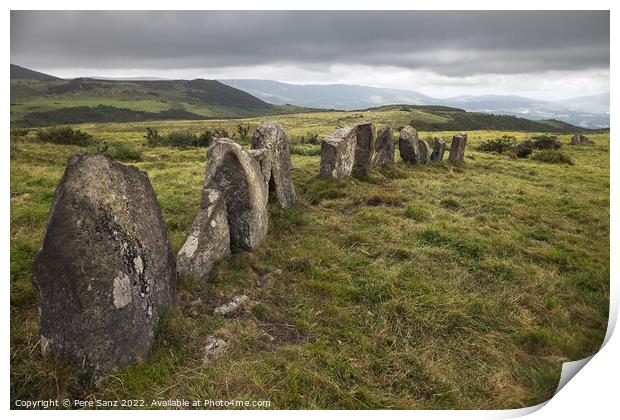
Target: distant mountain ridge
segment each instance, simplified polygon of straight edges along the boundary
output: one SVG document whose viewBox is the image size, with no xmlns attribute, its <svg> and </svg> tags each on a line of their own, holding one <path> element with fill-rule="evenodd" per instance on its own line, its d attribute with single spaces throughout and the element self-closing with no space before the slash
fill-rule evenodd
<svg viewBox="0 0 620 420">
<path fill-rule="evenodd" d="M 10 79 L 13 80 L 19 79 L 22 80 L 43 80 L 41 81 L 50 80 L 61 80 L 60 78 L 43 73 L 39 72 L 16 65 L 10 63 Z"/>
<path fill-rule="evenodd" d="M 512 95 L 471 95 L 448 98 L 434 98 L 417 91 L 371 87 L 367 86 L 335 84 L 325 85 L 301 85 L 258 79 L 222 79 L 221 82 L 245 91 L 270 103 L 348 110 L 355 110 L 393 104 L 432 105 L 441 105 L 462 108 L 468 111 L 508 115 L 540 120 L 545 119 L 555 119 L 590 128 L 601 128 L 609 126 L 609 93 L 580 97 L 562 101 L 543 101 Z"/>
</svg>

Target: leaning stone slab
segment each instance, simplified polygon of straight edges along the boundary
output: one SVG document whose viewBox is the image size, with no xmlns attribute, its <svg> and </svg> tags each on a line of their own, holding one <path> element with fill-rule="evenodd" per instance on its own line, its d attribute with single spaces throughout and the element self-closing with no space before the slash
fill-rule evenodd
<svg viewBox="0 0 620 420">
<path fill-rule="evenodd" d="M 374 153 L 376 136 L 374 127 L 372 123 L 365 124 L 360 124 L 356 126 L 356 142 L 353 171 L 359 174 L 365 174 L 370 168 Z"/>
<path fill-rule="evenodd" d="M 320 176 L 324 178 L 334 178 L 347 177 L 351 175 L 354 163 L 355 150 L 356 144 L 356 126 L 348 126 L 336 130 L 328 137 L 321 142 L 321 150 Z"/>
<path fill-rule="evenodd" d="M 270 183 L 271 179 L 273 162 L 272 159 L 272 154 L 271 150 L 267 149 L 252 149 L 247 152 L 259 163 L 261 170 L 265 183 L 267 190 L 269 190 Z"/>
<path fill-rule="evenodd" d="M 425 140 L 421 140 L 419 141 L 420 163 L 424 164 L 428 164 L 430 160 L 430 155 L 431 151 L 428 142 Z"/>
<path fill-rule="evenodd" d="M 213 189 L 203 190 L 202 201 L 198 213 L 194 221 L 189 235 L 177 256 L 177 273 L 182 276 L 190 276 L 202 280 L 206 279 L 213 267 L 214 263 L 230 254 L 230 238 L 226 203 L 223 195 L 220 191 Z"/>
<path fill-rule="evenodd" d="M 399 139 L 399 149 L 400 155 L 402 160 L 409 163 L 420 164 L 421 160 L 420 157 L 419 144 L 419 140 L 417 132 L 413 127 L 409 126 L 405 126 L 400 132 Z"/>
<path fill-rule="evenodd" d="M 449 161 L 453 163 L 458 163 L 463 162 L 464 158 L 464 153 L 467 140 L 467 133 L 459 133 L 452 138 L 451 148 L 449 156 Z"/>
<path fill-rule="evenodd" d="M 50 353 L 61 357 L 78 368 L 82 368 L 95 377 L 149 356 L 161 309 L 175 302 L 176 274 L 175 265 L 158 202 L 147 175 L 136 168 L 117 163 L 102 155 L 77 154 L 69 159 L 65 172 L 54 194 L 42 246 L 35 256 L 33 264 L 33 285 L 38 295 L 40 318 L 41 348 L 44 354 Z"/>
<path fill-rule="evenodd" d="M 431 154 L 430 159 L 432 161 L 442 161 L 444 156 L 446 145 L 445 147 L 445 142 L 439 137 L 435 137 L 434 139 L 433 150 Z"/>
<path fill-rule="evenodd" d="M 291 160 L 290 147 L 284 130 L 278 123 L 269 121 L 261 124 L 257 127 L 254 133 L 252 143 L 252 149 L 269 149 L 272 153 L 271 174 L 270 176 L 271 182 L 268 181 L 269 189 L 271 194 L 279 205 L 284 208 L 288 208 L 293 207 L 296 201 L 296 195 L 293 183 L 291 179 Z"/>
<path fill-rule="evenodd" d="M 227 138 L 216 138 L 208 150 L 208 159 L 204 183 L 203 202 L 207 199 L 205 192 L 211 189 L 216 189 L 222 193 L 226 202 L 231 244 L 242 248 L 248 251 L 253 251 L 262 243 L 266 236 L 268 225 L 267 198 L 268 193 L 259 163 L 246 151 L 238 144 Z"/>
<path fill-rule="evenodd" d="M 373 160 L 373 163 L 378 166 L 382 166 L 394 162 L 394 144 L 392 140 L 392 129 L 389 127 L 381 127 L 377 132 L 377 137 L 375 143 L 375 152 Z"/>
</svg>

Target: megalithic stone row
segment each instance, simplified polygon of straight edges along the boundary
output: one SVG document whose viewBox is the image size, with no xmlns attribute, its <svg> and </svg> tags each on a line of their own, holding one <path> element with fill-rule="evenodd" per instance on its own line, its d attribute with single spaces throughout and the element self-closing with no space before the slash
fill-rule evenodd
<svg viewBox="0 0 620 420">
<path fill-rule="evenodd" d="M 324 178 L 334 178 L 347 177 L 351 175 L 354 163 L 356 144 L 356 126 L 347 126 L 336 130 L 328 137 L 322 141 L 321 146 L 320 176 Z"/>
<path fill-rule="evenodd" d="M 42 352 L 56 354 L 75 366 L 84 369 L 92 375 L 98 376 L 146 357 L 150 352 L 161 310 L 175 301 L 176 275 L 175 264 L 158 202 L 147 175 L 136 168 L 117 163 L 102 155 L 77 154 L 69 159 L 65 172 L 54 193 L 43 242 L 33 261 L 33 285 L 38 296 L 40 315 L 40 340 Z"/>
<path fill-rule="evenodd" d="M 379 129 L 377 133 L 375 144 L 375 152 L 373 160 L 373 163 L 378 166 L 382 166 L 394 162 L 394 144 L 392 140 L 392 129 L 386 126 Z"/>
<path fill-rule="evenodd" d="M 464 154 L 467 140 L 467 133 L 460 133 L 452 137 L 451 149 L 449 156 L 449 161 L 453 163 L 458 163 L 463 162 L 464 158 Z"/>
<path fill-rule="evenodd" d="M 419 141 L 420 163 L 424 164 L 428 164 L 430 159 L 430 155 L 431 151 L 428 142 L 425 140 L 421 140 Z"/>
<path fill-rule="evenodd" d="M 271 170 L 270 181 L 267 181 L 270 186 L 270 197 L 274 197 L 276 202 L 283 208 L 288 208 L 293 207 L 296 201 L 296 195 L 293 183 L 291 177 L 291 160 L 290 147 L 284 130 L 281 125 L 275 122 L 268 121 L 261 124 L 255 130 L 252 141 L 252 149 L 267 149 L 272 152 L 271 161 Z"/>
<path fill-rule="evenodd" d="M 400 132 L 399 137 L 399 149 L 400 155 L 402 160 L 406 162 L 416 164 L 420 164 L 421 160 L 420 158 L 419 143 L 418 133 L 413 127 L 409 126 L 405 126 Z"/>
<path fill-rule="evenodd" d="M 353 171 L 358 174 L 364 174 L 369 170 L 372 163 L 375 147 L 376 134 L 373 123 L 367 123 L 365 124 L 360 124 L 356 126 L 356 145 L 355 149 Z"/>
<path fill-rule="evenodd" d="M 206 279 L 213 267 L 214 263 L 230 254 L 230 237 L 226 202 L 222 193 L 214 189 L 204 189 L 200 207 L 192 225 L 190 233 L 177 256 L 177 271 L 179 275 L 192 277 L 202 280 Z"/>
<path fill-rule="evenodd" d="M 430 159 L 432 161 L 442 161 L 444 156 L 446 145 L 445 147 L 445 142 L 439 137 L 435 137 L 434 139 L 433 150 L 431 154 Z"/>
<path fill-rule="evenodd" d="M 272 158 L 273 155 L 271 150 L 267 149 L 252 149 L 247 152 L 260 164 L 261 172 L 263 176 L 267 190 L 269 190 L 271 181 L 273 163 Z"/>
<path fill-rule="evenodd" d="M 268 191 L 258 162 L 238 144 L 227 138 L 216 138 L 208 150 L 208 159 L 205 177 L 203 196 L 203 203 L 207 200 L 208 190 L 215 189 L 222 193 L 226 202 L 231 245 L 238 246 L 247 251 L 253 251 L 263 242 L 266 236 L 268 227 L 268 216 L 267 205 Z"/>
</svg>

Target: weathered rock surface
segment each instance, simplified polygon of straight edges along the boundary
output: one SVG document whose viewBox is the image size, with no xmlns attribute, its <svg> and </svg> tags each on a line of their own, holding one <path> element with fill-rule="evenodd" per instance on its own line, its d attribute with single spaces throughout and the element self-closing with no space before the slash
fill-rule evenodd
<svg viewBox="0 0 620 420">
<path fill-rule="evenodd" d="M 233 297 L 232 301 L 217 307 L 214 311 L 214 315 L 228 315 L 233 313 L 239 310 L 248 300 L 248 296 L 244 295 L 238 295 Z"/>
<path fill-rule="evenodd" d="M 161 309 L 175 302 L 176 274 L 175 265 L 158 202 L 147 175 L 136 168 L 114 162 L 105 156 L 78 154 L 69 159 L 65 172 L 54 194 L 42 246 L 34 258 L 33 269 L 33 285 L 38 295 L 40 314 L 41 348 L 44 354 L 50 353 L 58 355 L 79 368 L 83 367 L 90 373 L 97 376 L 133 362 L 149 355 Z"/>
<path fill-rule="evenodd" d="M 571 137 L 571 145 L 585 145 L 594 144 L 594 142 L 590 140 L 585 136 L 579 133 L 576 134 Z"/>
<path fill-rule="evenodd" d="M 430 155 L 431 151 L 428 142 L 425 140 L 421 140 L 419 141 L 420 163 L 424 164 L 428 164 L 430 159 Z"/>
<path fill-rule="evenodd" d="M 220 191 L 213 189 L 208 189 L 203 191 L 202 201 L 189 235 L 177 256 L 177 271 L 180 276 L 191 276 L 197 279 L 205 280 L 213 267 L 214 263 L 230 254 L 230 238 L 226 203 L 223 195 Z"/>
<path fill-rule="evenodd" d="M 432 161 L 442 161 L 443 159 L 446 147 L 445 145 L 445 141 L 439 137 L 435 137 L 434 139 L 433 150 L 431 154 L 430 159 Z"/>
<path fill-rule="evenodd" d="M 394 144 L 392 140 L 392 129 L 388 126 L 380 128 L 377 132 L 377 137 L 375 143 L 375 154 L 373 160 L 374 164 L 378 166 L 382 166 L 394 162 Z"/>
<path fill-rule="evenodd" d="M 365 174 L 370 168 L 374 154 L 376 135 L 373 123 L 368 123 L 366 124 L 360 124 L 356 126 L 356 145 L 355 149 L 353 170 L 359 174 Z"/>
<path fill-rule="evenodd" d="M 413 127 L 409 126 L 405 126 L 400 132 L 399 137 L 399 149 L 400 155 L 402 160 L 409 163 L 420 164 L 419 138 L 417 132 Z"/>
<path fill-rule="evenodd" d="M 203 361 L 204 365 L 210 363 L 218 358 L 226 351 L 227 343 L 222 339 L 218 337 L 214 336 L 209 336 L 206 341 L 204 352 Z"/>
<path fill-rule="evenodd" d="M 272 154 L 271 150 L 267 149 L 252 149 L 247 152 L 259 163 L 261 170 L 265 183 L 267 190 L 269 190 L 270 183 L 271 179 L 272 169 Z"/>
<path fill-rule="evenodd" d="M 464 158 L 464 154 L 467 140 L 467 133 L 460 133 L 452 137 L 451 149 L 449 156 L 449 161 L 453 163 L 458 163 L 463 162 Z"/>
<path fill-rule="evenodd" d="M 324 178 L 332 178 L 347 177 L 351 175 L 354 163 L 356 143 L 356 126 L 348 126 L 336 130 L 328 137 L 321 142 L 321 150 L 320 176 Z"/>
<path fill-rule="evenodd" d="M 269 177 L 272 181 L 267 181 L 269 186 L 270 197 L 274 197 L 276 202 L 283 208 L 288 208 L 293 207 L 296 201 L 296 195 L 293 183 L 291 179 L 291 160 L 290 147 L 284 130 L 278 123 L 269 121 L 261 124 L 257 127 L 253 135 L 252 146 L 253 149 L 268 149 L 272 151 L 271 176 Z"/>
<path fill-rule="evenodd" d="M 238 144 L 229 139 L 223 138 L 216 138 L 208 150 L 208 159 L 204 185 L 205 191 L 216 189 L 222 193 L 226 202 L 231 245 L 238 246 L 248 251 L 253 251 L 263 242 L 267 234 L 268 224 L 267 197 L 268 193 L 259 163 L 246 151 Z M 203 203 L 206 198 L 203 191 Z"/>
</svg>

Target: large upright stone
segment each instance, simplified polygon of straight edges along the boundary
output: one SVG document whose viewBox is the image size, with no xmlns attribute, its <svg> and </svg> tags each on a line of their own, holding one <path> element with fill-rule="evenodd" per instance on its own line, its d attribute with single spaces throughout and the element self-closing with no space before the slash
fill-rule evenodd
<svg viewBox="0 0 620 420">
<path fill-rule="evenodd" d="M 158 202 L 147 175 L 136 168 L 117 163 L 102 155 L 77 154 L 71 157 L 53 197 L 42 246 L 34 258 L 33 269 L 33 284 L 38 296 L 40 315 L 41 348 L 44 354 L 51 353 L 66 359 L 70 363 L 97 376 L 145 357 L 150 353 L 161 309 L 175 302 L 176 275 L 175 265 Z"/>
<path fill-rule="evenodd" d="M 451 149 L 449 156 L 449 161 L 453 163 L 458 163 L 463 162 L 464 158 L 464 153 L 466 145 L 467 139 L 467 133 L 460 133 L 452 137 Z"/>
<path fill-rule="evenodd" d="M 347 177 L 351 175 L 354 163 L 356 143 L 356 126 L 348 126 L 336 130 L 328 137 L 321 142 L 321 150 L 320 176 L 324 178 L 332 178 Z"/>
<path fill-rule="evenodd" d="M 231 244 L 238 246 L 248 251 L 253 251 L 262 243 L 266 236 L 268 227 L 267 199 L 268 193 L 260 165 L 253 157 L 238 144 L 227 138 L 216 138 L 208 150 L 208 159 L 205 177 L 203 196 L 203 204 L 206 200 L 205 195 L 209 189 L 219 190 L 223 195 L 226 202 Z"/>
<path fill-rule="evenodd" d="M 377 137 L 375 143 L 375 147 L 374 164 L 378 166 L 382 166 L 394 162 L 394 144 L 392 140 L 392 129 L 388 126 L 380 128 L 377 132 Z"/>
<path fill-rule="evenodd" d="M 213 267 L 214 263 L 230 254 L 230 238 L 226 203 L 223 195 L 220 191 L 213 189 L 204 189 L 202 197 L 202 201 L 189 235 L 177 256 L 177 271 L 179 275 L 192 277 L 202 280 L 206 279 Z"/>
<path fill-rule="evenodd" d="M 267 149 L 252 149 L 247 152 L 260 164 L 261 172 L 264 178 L 265 184 L 268 191 L 270 186 L 272 175 L 272 170 L 273 164 L 272 157 L 273 155 L 271 150 Z"/>
<path fill-rule="evenodd" d="M 419 138 L 417 132 L 413 127 L 409 126 L 405 126 L 400 132 L 399 137 L 399 149 L 400 155 L 402 160 L 409 163 L 420 164 Z"/>
<path fill-rule="evenodd" d="M 271 174 L 269 184 L 269 191 L 279 205 L 284 208 L 288 208 L 293 207 L 296 201 L 296 193 L 291 178 L 291 160 L 290 147 L 284 130 L 278 123 L 269 121 L 261 124 L 257 127 L 254 133 L 252 143 L 252 149 L 268 149 L 272 151 L 271 162 Z"/>
<path fill-rule="evenodd" d="M 576 134 L 571 137 L 571 145 L 585 145 L 592 144 L 594 143 L 585 136 L 579 133 Z"/>
<path fill-rule="evenodd" d="M 424 164 L 428 164 L 430 159 L 430 155 L 431 151 L 428 142 L 425 140 L 421 140 L 419 141 L 420 163 Z"/>
<path fill-rule="evenodd" d="M 431 154 L 430 159 L 432 161 L 442 161 L 444 156 L 446 146 L 445 145 L 445 141 L 439 137 L 435 137 L 434 139 L 433 150 Z"/>
<path fill-rule="evenodd" d="M 366 124 L 360 124 L 356 126 L 356 143 L 354 159 L 354 165 L 353 170 L 358 174 L 365 174 L 370 168 L 374 154 L 376 135 L 374 127 L 372 123 L 368 123 Z"/>
</svg>

